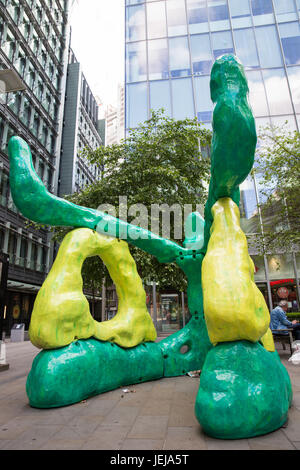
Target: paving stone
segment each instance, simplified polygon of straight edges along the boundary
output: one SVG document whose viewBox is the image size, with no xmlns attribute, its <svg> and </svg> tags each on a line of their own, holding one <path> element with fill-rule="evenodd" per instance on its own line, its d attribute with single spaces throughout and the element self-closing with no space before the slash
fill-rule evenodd
<svg viewBox="0 0 300 470">
<path fill-rule="evenodd" d="M 120 449 L 123 450 L 163 450 L 164 440 L 144 439 L 125 439 Z"/>
<path fill-rule="evenodd" d="M 143 439 L 164 439 L 166 434 L 168 422 L 168 416 L 160 416 L 138 416 L 131 430 L 128 435 L 128 438 Z"/>
<path fill-rule="evenodd" d="M 175 450 L 179 449 L 184 450 L 206 450 L 207 448 L 205 437 L 199 425 L 198 426 L 182 427 L 169 427 L 167 431 L 166 441 L 164 446 L 164 450 Z"/>
<path fill-rule="evenodd" d="M 170 411 L 172 403 L 171 404 L 170 400 L 164 399 L 159 400 L 159 399 L 151 397 L 150 399 L 146 400 L 146 401 L 140 412 L 141 415 L 147 416 L 151 415 L 162 416 L 169 416 Z"/>
<path fill-rule="evenodd" d="M 78 440 L 59 440 L 53 439 L 55 440 L 50 440 L 40 447 L 39 446 L 39 450 L 81 450 L 85 442 L 86 441 Z"/>
<path fill-rule="evenodd" d="M 205 436 L 206 445 L 208 450 L 212 451 L 213 450 L 251 450 L 249 443 L 247 439 L 235 440 L 221 440 L 212 438 L 208 436 Z"/>
<path fill-rule="evenodd" d="M 135 421 L 140 409 L 140 407 L 128 406 L 119 406 L 119 405 L 115 407 L 107 414 L 102 423 L 105 425 L 133 425 L 134 421 Z"/>
<path fill-rule="evenodd" d="M 300 431 L 300 411 L 295 408 L 296 407 L 291 407 L 289 411 L 289 413 L 288 424 L 286 428 L 283 428 L 283 431 L 286 436 L 291 442 L 298 441 L 299 441 Z"/>
<path fill-rule="evenodd" d="M 196 402 L 191 402 L 185 401 L 183 406 L 183 402 L 178 402 L 173 401 L 171 409 L 169 419 L 169 426 L 172 427 L 178 426 L 179 427 L 197 426 L 199 424 L 196 418 L 194 410 L 194 403 Z"/>
<path fill-rule="evenodd" d="M 288 439 L 281 428 L 278 430 L 273 432 L 269 434 L 252 438 L 248 440 L 250 447 L 253 450 L 294 450 L 294 446 L 292 444 Z"/>
<path fill-rule="evenodd" d="M 130 430 L 130 426 L 125 426 L 121 425 L 119 426 L 112 425 L 108 425 L 100 424 L 86 442 L 83 444 L 82 449 L 85 450 L 119 450 L 123 443 Z"/>
</svg>

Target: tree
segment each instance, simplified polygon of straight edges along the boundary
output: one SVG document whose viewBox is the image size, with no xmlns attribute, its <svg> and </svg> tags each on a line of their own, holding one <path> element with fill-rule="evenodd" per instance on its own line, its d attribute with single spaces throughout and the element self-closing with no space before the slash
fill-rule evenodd
<svg viewBox="0 0 300 470">
<path fill-rule="evenodd" d="M 260 133 L 260 138 L 261 144 L 258 150 L 258 164 L 255 170 L 262 199 L 260 205 L 263 222 L 265 245 L 269 251 L 280 250 L 295 250 L 300 244 L 300 135 L 298 131 L 289 131 L 285 128 L 272 127 L 264 127 Z"/>
<path fill-rule="evenodd" d="M 109 204 L 115 211 L 114 215 L 120 219 L 124 218 L 124 206 L 119 203 L 125 200 L 128 208 L 127 221 L 138 226 L 137 220 L 142 220 L 149 230 L 158 232 L 153 227 L 154 221 L 157 229 L 161 230 L 163 218 L 174 204 L 184 214 L 184 205 L 191 205 L 193 212 L 205 203 L 210 172 L 209 151 L 211 140 L 211 132 L 201 127 L 196 119 L 174 120 L 164 115 L 163 110 L 152 112 L 150 119 L 143 123 L 138 128 L 130 130 L 126 140 L 108 147 L 100 147 L 93 151 L 86 147 L 80 156 L 98 167 L 101 172 L 101 178 L 81 192 L 70 195 L 67 199 L 78 205 L 94 208 Z M 186 289 L 185 277 L 176 265 L 161 265 L 155 258 L 131 245 L 130 250 L 136 262 L 139 274 L 144 281 L 157 281 L 161 289 L 168 286 L 181 290 Z M 175 233 L 178 228 L 175 212 L 170 211 L 170 239 L 174 239 Z M 168 205 L 160 212 L 153 215 L 153 208 L 163 204 Z M 176 243 L 184 242 L 184 232 L 181 237 L 176 232 Z M 55 236 L 60 239 L 66 232 L 62 228 Z M 96 267 L 92 263 L 89 267 L 92 273 Z M 108 277 L 103 269 L 102 275 Z"/>
</svg>

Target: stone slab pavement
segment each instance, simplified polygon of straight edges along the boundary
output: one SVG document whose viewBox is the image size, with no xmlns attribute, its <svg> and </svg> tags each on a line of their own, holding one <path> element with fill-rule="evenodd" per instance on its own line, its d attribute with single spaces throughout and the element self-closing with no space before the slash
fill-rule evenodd
<svg viewBox="0 0 300 470">
<path fill-rule="evenodd" d="M 249 439 L 235 440 L 218 440 L 205 435 L 194 415 L 194 405 L 200 379 L 187 376 L 168 378 L 126 387 L 131 391 L 125 394 L 122 388 L 93 397 L 72 406 L 47 410 L 35 409 L 29 406 L 25 388 L 27 376 L 31 368 L 33 358 L 40 352 L 29 341 L 14 343 L 6 342 L 6 354 L 10 369 L 0 372 L 0 450 L 106 450 L 110 451 L 147 450 L 157 451 L 198 450 L 300 450 L 300 367 L 288 362 L 289 352 L 278 349 L 282 361 L 288 370 L 292 381 L 294 397 L 287 426 L 267 435 Z"/>
</svg>

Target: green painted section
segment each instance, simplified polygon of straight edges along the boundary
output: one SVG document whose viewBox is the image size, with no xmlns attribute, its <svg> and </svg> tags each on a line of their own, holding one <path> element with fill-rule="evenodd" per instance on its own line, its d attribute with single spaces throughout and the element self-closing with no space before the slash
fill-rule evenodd
<svg viewBox="0 0 300 470">
<path fill-rule="evenodd" d="M 156 379 L 163 377 L 163 357 L 157 343 L 143 343 L 133 349 L 124 349 L 112 343 L 104 342 L 94 339 L 79 340 L 63 348 L 40 352 L 34 359 L 31 370 L 27 379 L 26 390 L 31 406 L 39 408 L 49 408 L 65 406 L 79 402 L 86 398 L 124 386 Z"/>
<path fill-rule="evenodd" d="M 288 415 L 288 409 L 291 403 L 292 395 L 290 381 L 286 369 L 281 363 L 277 352 L 269 352 L 258 343 L 253 343 L 245 341 L 221 343 L 208 353 L 201 375 L 200 386 L 196 400 L 195 409 L 196 416 L 205 432 L 211 436 L 222 439 L 237 439 L 253 437 L 271 432 L 279 428 L 286 422 Z"/>
<path fill-rule="evenodd" d="M 212 68 L 210 85 L 212 102 L 216 103 L 213 115 L 213 136 L 211 154 L 211 178 L 208 198 L 205 208 L 205 241 L 203 249 L 205 253 L 210 236 L 210 229 L 213 221 L 211 210 L 213 206 L 219 198 L 230 197 L 238 206 L 240 199 L 239 185 L 248 177 L 253 165 L 257 138 L 254 118 L 248 102 L 248 86 L 243 67 L 235 56 L 229 54 L 217 59 Z"/>
</svg>

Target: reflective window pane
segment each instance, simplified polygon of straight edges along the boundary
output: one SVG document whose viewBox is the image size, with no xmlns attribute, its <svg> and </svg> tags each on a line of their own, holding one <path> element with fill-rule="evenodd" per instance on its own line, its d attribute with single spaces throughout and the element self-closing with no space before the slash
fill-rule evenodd
<svg viewBox="0 0 300 470">
<path fill-rule="evenodd" d="M 274 70 L 266 70 L 262 71 L 264 79 L 268 101 L 271 115 L 275 115 L 292 114 L 293 110 L 291 102 L 286 78 L 285 73 L 283 69 L 276 69 Z"/>
<path fill-rule="evenodd" d="M 248 27 L 252 25 L 251 22 L 249 0 L 229 0 L 229 4 L 230 12 L 232 20 L 232 24 L 233 28 L 235 28 Z"/>
<path fill-rule="evenodd" d="M 293 131 L 297 130 L 296 121 L 294 115 L 290 115 L 286 116 L 275 116 L 271 117 L 271 121 L 272 125 L 282 128 L 284 127 L 286 130 Z"/>
<path fill-rule="evenodd" d="M 280 22 L 295 20 L 297 19 L 297 14 L 295 6 L 294 0 L 273 0 L 277 21 Z"/>
<path fill-rule="evenodd" d="M 212 33 L 212 44 L 214 59 L 216 59 L 222 55 L 228 53 L 234 53 L 234 49 L 233 45 L 232 36 L 230 31 L 225 31 L 227 32 L 220 32 Z"/>
<path fill-rule="evenodd" d="M 148 42 L 148 59 L 149 75 L 149 79 L 152 80 L 168 78 L 169 74 L 168 67 L 168 47 L 166 39 L 161 39 Z"/>
<path fill-rule="evenodd" d="M 266 97 L 264 85 L 261 73 L 260 71 L 250 71 L 245 73 L 248 81 L 249 91 L 249 100 L 254 116 L 263 116 L 269 114 Z"/>
<path fill-rule="evenodd" d="M 288 77 L 291 91 L 294 105 L 296 113 L 300 113 L 300 67 L 291 67 L 287 68 Z"/>
<path fill-rule="evenodd" d="M 184 79 L 172 80 L 172 90 L 173 112 L 173 118 L 177 120 L 181 119 L 190 118 L 194 118 L 195 115 L 194 110 L 193 94 L 192 83 L 191 78 L 186 78 Z"/>
<path fill-rule="evenodd" d="M 293 263 L 292 254 L 291 253 L 287 254 L 273 254 L 267 256 L 268 263 L 268 267 L 270 280 L 283 279 L 290 279 L 290 278 L 294 279 L 295 276 L 293 267 Z"/>
<path fill-rule="evenodd" d="M 197 117 L 200 122 L 204 122 L 211 121 L 212 119 L 213 108 L 213 104 L 210 98 L 210 76 L 204 76 L 202 77 L 195 77 L 194 83 L 195 85 L 195 91 L 196 109 Z"/>
<path fill-rule="evenodd" d="M 274 22 L 273 8 L 272 4 L 272 0 L 251 0 L 251 4 L 253 16 L 254 24 L 257 25 L 269 24 Z"/>
<path fill-rule="evenodd" d="M 287 65 L 293 65 L 300 64 L 300 26 L 298 22 L 291 23 L 279 24 L 279 32 L 284 53 L 285 59 Z"/>
<path fill-rule="evenodd" d="M 139 123 L 144 122 L 147 118 L 147 83 L 138 83 L 136 84 L 132 84 L 127 86 L 126 109 L 127 107 L 126 120 L 126 128 L 132 128 L 137 127 Z"/>
<path fill-rule="evenodd" d="M 241 194 L 240 203 L 241 225 L 242 230 L 246 233 L 259 233 L 261 232 L 259 215 L 255 189 L 253 178 L 252 176 L 248 176 L 246 180 L 241 184 L 240 188 Z"/>
<path fill-rule="evenodd" d="M 189 27 L 190 34 L 196 33 L 207 32 L 209 31 L 208 24 L 208 11 L 207 7 L 206 0 L 187 0 L 187 12 Z"/>
<path fill-rule="evenodd" d="M 143 81 L 147 79 L 146 72 L 147 74 L 146 67 L 146 42 L 142 41 L 137 43 L 127 44 L 126 59 L 126 76 L 127 82 Z"/>
<path fill-rule="evenodd" d="M 148 38 L 151 39 L 162 37 L 165 37 L 167 34 L 166 21 L 165 2 L 153 2 L 147 4 L 147 30 Z"/>
<path fill-rule="evenodd" d="M 181 37 L 179 38 L 173 38 L 169 40 L 169 50 L 170 56 L 169 60 L 170 64 L 170 73 L 171 77 L 179 77 L 184 76 L 191 75 L 190 62 L 190 56 L 187 37 Z"/>
<path fill-rule="evenodd" d="M 150 109 L 156 110 L 164 107 L 166 115 L 171 116 L 171 104 L 170 87 L 170 83 L 167 79 L 162 81 L 154 81 L 150 83 Z"/>
<path fill-rule="evenodd" d="M 283 65 L 282 58 L 279 41 L 277 33 L 275 26 L 267 26 L 255 28 L 255 32 L 257 41 L 258 52 L 261 66 L 263 68 L 274 67 Z"/>
<path fill-rule="evenodd" d="M 139 6 L 134 6 L 126 8 L 126 37 L 127 41 L 135 41 L 145 39 L 145 9 L 144 5 L 137 5 Z"/>
<path fill-rule="evenodd" d="M 210 24 L 211 31 L 216 31 L 230 28 L 229 13 L 227 4 L 227 0 L 208 0 L 208 9 Z"/>
<path fill-rule="evenodd" d="M 253 29 L 244 29 L 240 30 L 234 30 L 234 37 L 236 49 L 236 54 L 239 58 L 244 66 L 245 67 L 252 67 L 254 68 L 259 66 L 259 62 L 256 47 L 254 34 Z"/>
<path fill-rule="evenodd" d="M 200 35 L 195 35 L 190 37 L 193 73 L 198 75 L 201 74 L 209 74 L 211 69 L 213 60 L 210 43 L 210 39 L 208 34 L 202 34 Z"/>
<path fill-rule="evenodd" d="M 168 36 L 174 36 L 187 34 L 186 13 L 185 8 L 185 4 L 184 0 L 168 0 L 166 4 L 167 8 Z"/>
</svg>

